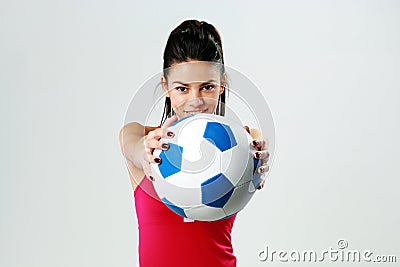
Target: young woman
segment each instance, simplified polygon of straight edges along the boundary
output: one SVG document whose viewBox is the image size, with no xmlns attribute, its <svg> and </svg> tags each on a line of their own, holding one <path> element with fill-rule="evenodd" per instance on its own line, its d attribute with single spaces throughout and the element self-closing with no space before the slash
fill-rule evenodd
<svg viewBox="0 0 400 267">
<path fill-rule="evenodd" d="M 168 129 L 175 121 L 195 113 L 212 113 L 223 116 L 225 111 L 226 79 L 223 54 L 220 35 L 210 23 L 193 20 L 186 20 L 171 32 L 164 51 L 164 70 L 161 81 L 165 97 L 164 113 L 161 121 L 162 127 L 144 126 L 138 123 L 129 123 L 122 128 L 120 134 L 120 142 L 122 151 L 127 161 L 129 173 L 134 191 L 135 205 L 139 228 L 139 257 L 140 267 L 151 267 L 167 266 L 175 267 L 184 266 L 199 267 L 218 266 L 231 267 L 236 266 L 236 258 L 233 253 L 231 238 L 231 231 L 236 215 L 217 221 L 210 222 L 185 220 L 170 210 L 158 199 L 153 187 L 150 167 L 150 163 L 161 164 L 161 159 L 156 157 L 152 153 L 155 148 L 167 150 L 170 146 L 159 139 L 173 137 L 174 133 Z M 267 145 L 259 130 L 246 128 L 255 140 L 251 143 L 258 150 L 253 156 L 262 160 L 262 165 L 258 170 L 264 178 L 268 168 L 267 162 L 269 154 L 266 149 Z M 263 186 L 262 180 L 259 190 Z"/>
</svg>

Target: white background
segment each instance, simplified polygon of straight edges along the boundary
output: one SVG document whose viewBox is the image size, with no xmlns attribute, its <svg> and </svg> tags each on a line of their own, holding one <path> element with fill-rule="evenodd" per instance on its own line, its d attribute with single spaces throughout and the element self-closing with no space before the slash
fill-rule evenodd
<svg viewBox="0 0 400 267">
<path fill-rule="evenodd" d="M 267 245 L 274 250 L 314 250 L 319 252 L 330 247 L 335 248 L 338 238 L 346 238 L 350 249 L 371 250 L 376 254 L 395 255 L 400 260 L 399 203 L 400 69 L 400 3 L 396 1 L 263 1 L 211 1 L 183 2 L 84 1 L 0 1 L 0 119 L 1 124 L 0 203 L 0 266 L 10 267 L 57 266 L 134 266 L 137 259 L 137 228 L 132 191 L 124 161 L 119 149 L 118 135 L 126 110 L 134 91 L 152 75 L 162 70 L 162 51 L 170 31 L 186 18 L 194 18 L 207 21 L 215 25 L 221 33 L 226 64 L 243 72 L 261 88 L 271 107 L 276 127 L 276 157 L 265 187 L 238 216 L 233 229 L 233 243 L 239 266 L 285 266 L 278 262 L 260 262 L 256 254 Z M 335 263 L 335 266 L 360 266 L 365 264 Z M 292 266 L 311 266 L 306 263 L 288 263 Z"/>
</svg>

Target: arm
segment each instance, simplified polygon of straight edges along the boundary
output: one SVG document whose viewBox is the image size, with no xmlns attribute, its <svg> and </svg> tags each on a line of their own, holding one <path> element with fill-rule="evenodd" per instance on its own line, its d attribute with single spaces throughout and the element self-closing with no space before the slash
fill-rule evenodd
<svg viewBox="0 0 400 267">
<path fill-rule="evenodd" d="M 144 142 L 147 135 L 150 131 L 157 129 L 157 127 L 144 126 L 135 122 L 131 122 L 133 123 L 126 124 L 120 131 L 119 137 L 121 150 L 125 158 L 134 164 L 138 168 L 142 169 L 142 161 L 144 157 L 145 153 Z"/>
<path fill-rule="evenodd" d="M 167 119 L 161 128 L 157 127 L 145 126 L 135 122 L 130 123 L 125 125 L 120 131 L 119 137 L 121 150 L 128 163 L 128 167 L 131 165 L 136 168 L 143 171 L 146 176 L 152 179 L 151 172 L 150 163 L 158 163 L 162 162 L 152 154 L 154 149 L 168 149 L 168 147 L 163 147 L 164 143 L 159 140 L 163 137 L 171 138 L 167 134 L 166 129 L 178 119 L 174 116 Z"/>
</svg>

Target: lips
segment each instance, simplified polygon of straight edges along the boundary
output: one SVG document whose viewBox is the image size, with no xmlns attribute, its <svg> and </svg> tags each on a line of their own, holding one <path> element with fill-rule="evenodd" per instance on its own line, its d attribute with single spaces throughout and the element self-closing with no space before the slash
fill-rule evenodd
<svg viewBox="0 0 400 267">
<path fill-rule="evenodd" d="M 185 114 L 188 115 L 194 115 L 200 113 L 204 113 L 208 110 L 206 109 L 204 110 L 197 110 L 185 111 Z"/>
</svg>

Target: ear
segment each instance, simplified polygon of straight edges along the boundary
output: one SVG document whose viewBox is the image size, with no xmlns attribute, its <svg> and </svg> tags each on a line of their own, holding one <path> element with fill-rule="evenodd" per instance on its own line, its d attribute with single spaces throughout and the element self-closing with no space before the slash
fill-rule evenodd
<svg viewBox="0 0 400 267">
<path fill-rule="evenodd" d="M 162 74 L 161 79 L 161 83 L 164 94 L 167 97 L 169 97 L 169 93 L 166 79 Z"/>
<path fill-rule="evenodd" d="M 224 92 L 226 84 L 226 74 L 224 73 L 221 77 L 220 88 L 219 95 L 220 95 Z"/>
</svg>

